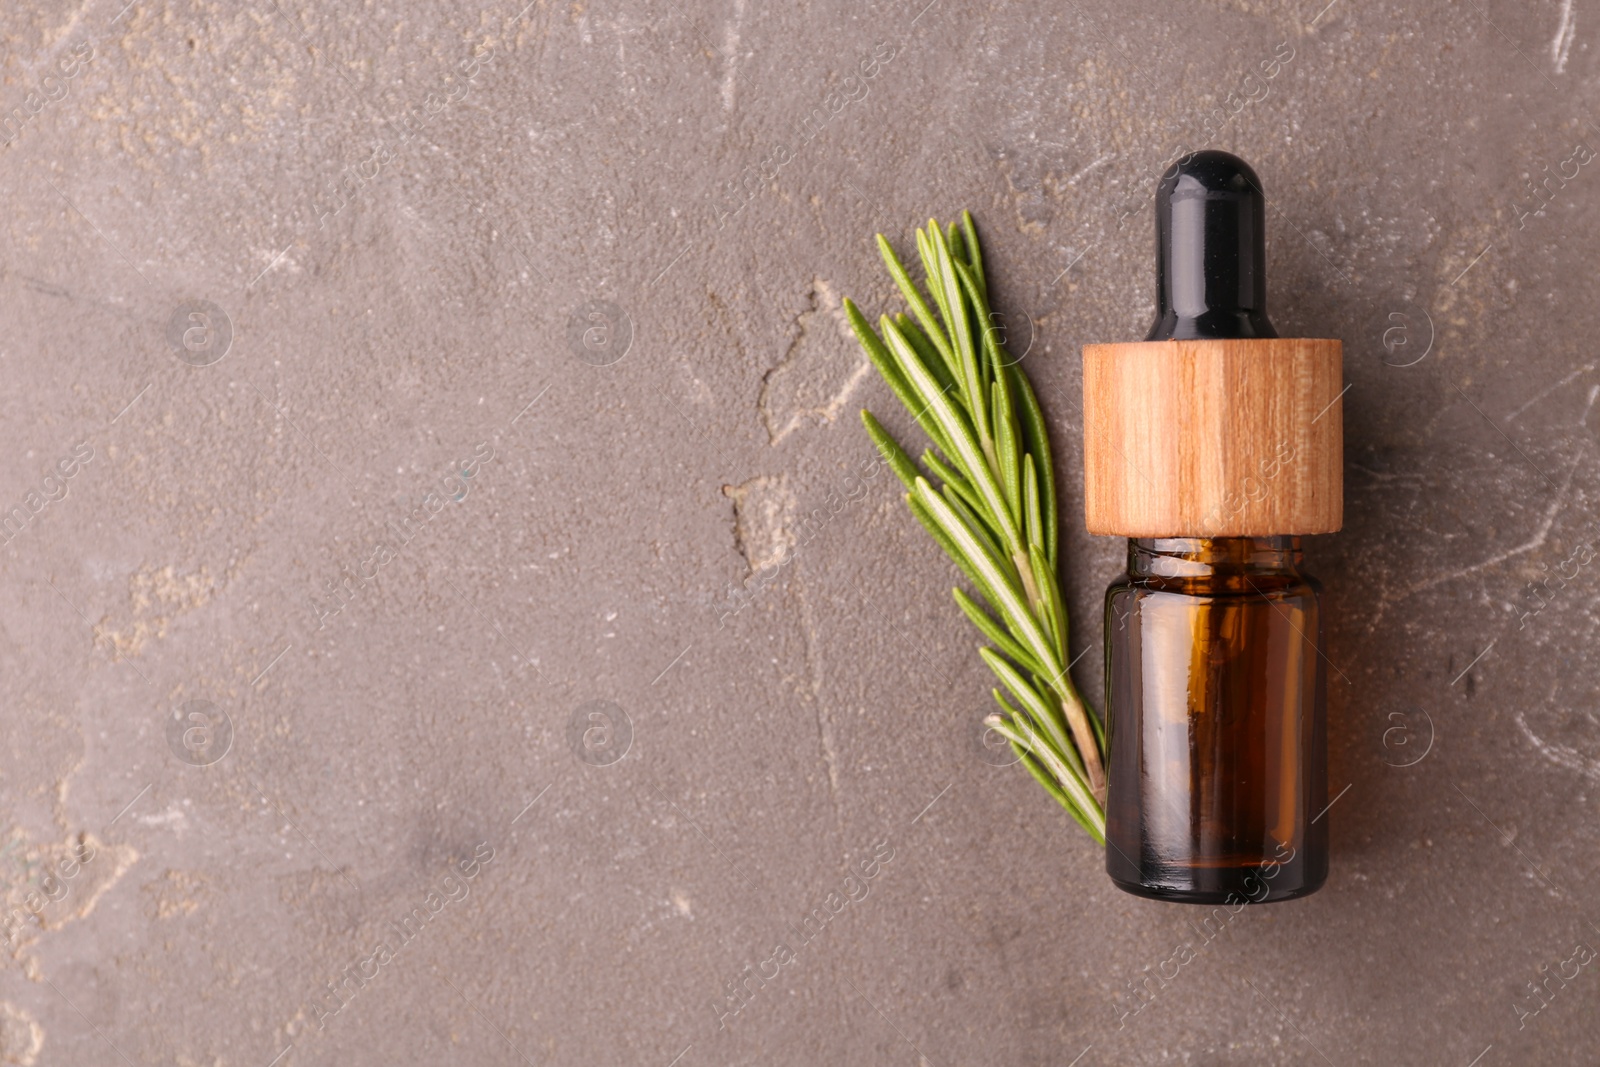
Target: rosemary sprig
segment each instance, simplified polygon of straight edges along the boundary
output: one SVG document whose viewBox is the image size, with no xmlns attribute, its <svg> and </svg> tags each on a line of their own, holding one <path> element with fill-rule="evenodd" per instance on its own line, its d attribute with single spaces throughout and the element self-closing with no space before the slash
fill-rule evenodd
<svg viewBox="0 0 1600 1067">
<path fill-rule="evenodd" d="M 885 237 L 877 235 L 878 248 L 912 315 L 881 316 L 876 332 L 851 300 L 843 301 L 849 320 L 873 365 L 933 444 L 923 453 L 921 469 L 868 410 L 861 412 L 867 432 L 905 487 L 911 512 L 963 572 L 978 596 L 954 589 L 955 601 L 991 645 L 979 651 L 1002 685 L 991 690 L 1001 710 L 984 721 L 1011 743 L 1022 763 L 1095 840 L 1104 843 L 1103 728 L 1076 690 L 1069 675 L 1067 616 L 1057 579 L 1057 516 L 1050 446 L 1041 408 L 1024 372 L 1008 358 L 990 309 L 980 247 L 971 214 L 963 213 L 961 227 L 933 222 L 916 234 L 928 297 L 918 290 Z"/>
</svg>

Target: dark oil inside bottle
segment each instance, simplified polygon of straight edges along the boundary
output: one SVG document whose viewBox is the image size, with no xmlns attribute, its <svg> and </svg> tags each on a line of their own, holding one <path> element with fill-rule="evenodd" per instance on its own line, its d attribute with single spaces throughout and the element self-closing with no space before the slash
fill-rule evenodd
<svg viewBox="0 0 1600 1067">
<path fill-rule="evenodd" d="M 1121 888 L 1144 897 L 1198 903 L 1265 902 L 1304 896 L 1322 886 L 1327 874 L 1327 821 L 1318 818 L 1326 804 L 1324 672 L 1320 586 L 1302 571 L 1299 537 L 1132 539 L 1126 575 L 1108 590 L 1106 601 L 1108 794 L 1106 832 L 1108 873 Z"/>
</svg>

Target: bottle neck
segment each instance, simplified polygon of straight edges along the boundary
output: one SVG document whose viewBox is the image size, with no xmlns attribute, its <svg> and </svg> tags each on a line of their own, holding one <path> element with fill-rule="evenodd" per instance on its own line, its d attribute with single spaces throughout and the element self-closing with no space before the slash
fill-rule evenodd
<svg viewBox="0 0 1600 1067">
<path fill-rule="evenodd" d="M 1128 542 L 1128 576 L 1134 579 L 1210 579 L 1247 578 L 1253 575 L 1296 574 L 1303 559 L 1300 536 L 1206 538 L 1179 537 L 1163 538 L 1131 538 Z"/>
</svg>

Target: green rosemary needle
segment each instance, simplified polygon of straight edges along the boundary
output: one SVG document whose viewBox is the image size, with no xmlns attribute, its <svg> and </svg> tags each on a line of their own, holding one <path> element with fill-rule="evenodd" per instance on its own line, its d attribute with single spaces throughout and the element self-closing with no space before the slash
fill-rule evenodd
<svg viewBox="0 0 1600 1067">
<path fill-rule="evenodd" d="M 977 596 L 953 589 L 957 604 L 990 644 L 979 651 L 1001 684 L 991 691 L 1001 711 L 984 721 L 1010 742 L 1022 763 L 1095 840 L 1104 844 L 1104 734 L 1099 720 L 1077 692 L 1069 673 L 1067 614 L 1057 580 L 1057 514 L 1051 453 L 1043 414 L 1025 373 L 1008 357 L 990 309 L 980 247 L 971 213 L 963 213 L 960 227 L 931 221 L 916 237 L 928 296 L 919 291 L 885 237 L 877 235 L 878 248 L 911 313 L 881 317 L 876 331 L 849 299 L 843 303 L 850 322 L 873 365 L 931 442 L 919 466 L 868 410 L 861 413 L 869 436 L 905 486 L 911 512 L 959 568 Z"/>
</svg>

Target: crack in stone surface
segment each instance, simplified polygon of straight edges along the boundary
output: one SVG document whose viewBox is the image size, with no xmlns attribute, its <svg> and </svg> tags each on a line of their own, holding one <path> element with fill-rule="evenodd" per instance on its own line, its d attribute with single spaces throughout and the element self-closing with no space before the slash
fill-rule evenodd
<svg viewBox="0 0 1600 1067">
<path fill-rule="evenodd" d="M 723 485 L 722 492 L 733 501 L 735 546 L 745 560 L 751 575 L 783 563 L 794 547 L 795 539 L 790 527 L 796 511 L 796 501 L 785 476 L 760 476 L 735 485 Z"/>
<path fill-rule="evenodd" d="M 812 281 L 808 307 L 794 318 L 794 335 L 782 358 L 764 375 L 758 407 L 771 444 L 775 447 L 803 426 L 833 423 L 852 394 L 872 369 L 851 333 L 841 300 L 827 281 L 819 277 Z"/>
</svg>

